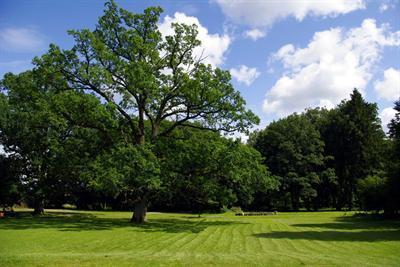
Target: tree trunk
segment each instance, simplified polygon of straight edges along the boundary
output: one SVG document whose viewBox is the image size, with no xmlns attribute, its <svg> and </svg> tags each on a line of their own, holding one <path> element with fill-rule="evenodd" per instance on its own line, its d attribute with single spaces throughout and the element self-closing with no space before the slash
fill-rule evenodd
<svg viewBox="0 0 400 267">
<path fill-rule="evenodd" d="M 146 198 L 143 198 L 135 204 L 135 207 L 134 212 L 131 219 L 131 222 L 135 223 L 140 224 L 144 223 L 146 220 L 147 206 L 147 202 Z"/>
<path fill-rule="evenodd" d="M 34 209 L 33 214 L 36 215 L 40 215 L 44 214 L 44 200 L 42 199 L 38 200 L 34 200 Z"/>
<path fill-rule="evenodd" d="M 159 127 L 158 123 L 154 123 L 156 124 L 152 127 L 152 130 L 151 139 L 153 143 L 157 138 L 159 129 Z"/>
<path fill-rule="evenodd" d="M 137 142 L 138 145 L 144 145 L 145 141 L 145 133 L 144 116 L 144 110 L 142 106 L 142 103 L 139 103 L 138 112 L 138 123 L 139 131 L 136 142 Z"/>
</svg>

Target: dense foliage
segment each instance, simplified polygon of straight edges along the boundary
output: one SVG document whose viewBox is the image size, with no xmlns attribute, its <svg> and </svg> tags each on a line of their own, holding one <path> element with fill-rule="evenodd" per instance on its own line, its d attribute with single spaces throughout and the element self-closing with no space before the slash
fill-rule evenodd
<svg viewBox="0 0 400 267">
<path fill-rule="evenodd" d="M 259 120 L 251 111 L 246 109 L 245 102 L 238 92 L 230 85 L 230 73 L 204 64 L 192 52 L 201 44 L 197 37 L 198 32 L 195 25 L 173 24 L 173 35 L 163 37 L 158 29 L 158 22 L 162 9 L 158 7 L 147 8 L 143 14 L 135 14 L 118 7 L 114 2 L 106 2 L 106 10 L 93 31 L 88 29 L 68 31 L 75 41 L 73 48 L 65 51 L 52 43 L 47 54 L 35 59 L 35 64 L 39 70 L 47 76 L 60 75 L 65 81 L 69 89 L 78 92 L 90 92 L 115 108 L 121 118 L 120 123 L 125 125 L 128 131 L 124 139 L 127 146 L 141 146 L 145 148 L 131 148 L 143 152 L 149 144 L 153 144 L 160 137 L 167 136 L 177 128 L 184 127 L 193 127 L 201 129 L 227 132 L 238 131 L 246 132 L 247 128 Z M 136 181 L 136 184 L 144 182 L 132 197 L 137 206 L 132 220 L 139 223 L 144 221 L 147 207 L 154 183 L 147 180 L 156 180 L 160 178 L 156 175 L 144 181 Z M 127 181 L 139 177 L 134 175 Z"/>
<path fill-rule="evenodd" d="M 400 98 L 395 104 L 396 115 L 391 121 L 389 125 L 389 131 L 393 144 L 389 152 L 388 177 L 388 186 L 386 202 L 386 210 L 391 214 L 400 214 Z"/>
<path fill-rule="evenodd" d="M 343 102 L 335 109 L 330 112 L 324 124 L 321 128 L 321 134 L 324 141 L 326 154 L 332 156 L 333 158 L 329 165 L 334 168 L 338 179 L 338 190 L 336 198 L 336 208 L 340 209 L 346 206 L 351 209 L 355 200 L 355 196 L 357 181 L 382 169 L 383 155 L 383 142 L 385 136 L 381 127 L 376 104 L 366 102 L 358 91 L 354 90 L 349 100 Z"/>
<path fill-rule="evenodd" d="M 163 203 L 158 203 L 161 207 L 167 203 L 172 210 L 178 208 L 182 210 L 201 210 L 206 207 L 214 207 L 229 206 L 234 203 L 238 205 L 245 205 L 252 202 L 254 194 L 258 190 L 265 191 L 276 188 L 277 182 L 269 173 L 262 163 L 261 155 L 254 149 L 237 141 L 222 138 L 216 133 L 190 129 L 183 129 L 175 132 L 171 138 L 159 140 L 156 147 L 157 153 L 161 159 L 162 178 L 168 189 L 163 192 Z"/>
<path fill-rule="evenodd" d="M 250 139 L 250 144 L 259 151 L 265 158 L 264 162 L 273 175 L 277 176 L 281 182 L 280 188 L 277 195 L 260 198 L 265 202 L 272 202 L 272 206 L 287 209 L 296 210 L 300 207 L 319 209 L 320 208 L 353 209 L 355 205 L 364 210 L 384 211 L 390 213 L 397 213 L 399 209 L 397 198 L 400 192 L 399 183 L 399 162 L 398 129 L 399 117 L 398 113 L 389 126 L 391 139 L 386 137 L 380 125 L 376 104 L 366 102 L 358 91 L 354 90 L 349 100 L 345 100 L 334 109 L 330 110 L 320 109 L 308 110 L 301 114 L 294 114 L 274 122 L 261 131 L 253 134 Z M 397 101 L 395 109 L 399 112 L 399 105 Z"/>
<path fill-rule="evenodd" d="M 33 207 L 36 214 L 43 213 L 44 207 L 61 207 L 65 202 L 84 209 L 108 208 L 135 210 L 131 220 L 138 223 L 145 221 L 147 208 L 200 211 L 207 209 L 219 210 L 224 207 L 239 206 L 248 209 L 318 210 L 322 208 L 351 209 L 356 205 L 366 210 L 384 210 L 391 214 L 399 213 L 400 177 L 400 101 L 396 102 L 397 115 L 390 124 L 390 138 L 386 137 L 381 128 L 376 104 L 366 102 L 356 89 L 349 98 L 332 110 L 314 109 L 275 121 L 262 130 L 251 134 L 248 145 L 225 137 L 224 133 L 245 132 L 260 120 L 246 106 L 245 101 L 231 84 L 229 72 L 205 64 L 192 53 L 198 45 L 196 25 L 173 24 L 174 35 L 162 37 L 157 25 L 162 9 L 150 7 L 141 14 L 134 14 L 120 8 L 112 1 L 106 4 L 105 11 L 94 30 L 69 31 L 76 43 L 70 50 L 63 50 L 52 44 L 48 52 L 34 60 L 35 69 L 18 74 L 6 74 L 1 82 L 0 103 L 0 144 L 7 154 L 0 156 L 0 205 L 9 206 L 22 201 Z"/>
<path fill-rule="evenodd" d="M 279 178 L 280 184 L 279 192 L 286 192 L 283 194 L 278 194 L 275 198 L 275 206 L 296 210 L 300 209 L 301 199 L 304 203 L 305 207 L 317 209 L 320 205 L 317 198 L 319 191 L 334 183 L 336 178 L 334 172 L 325 165 L 327 159 L 324 153 L 324 142 L 321 140 L 319 131 L 306 116 L 295 114 L 283 119 L 273 122 L 264 130 L 253 134 L 250 139 L 250 143 L 255 148 L 261 152 L 265 159 L 264 163 L 275 176 Z"/>
</svg>

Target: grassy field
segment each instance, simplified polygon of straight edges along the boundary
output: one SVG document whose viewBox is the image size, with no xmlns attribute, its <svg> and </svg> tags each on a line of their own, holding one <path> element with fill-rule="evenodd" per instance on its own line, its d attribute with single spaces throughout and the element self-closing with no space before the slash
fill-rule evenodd
<svg viewBox="0 0 400 267">
<path fill-rule="evenodd" d="M 275 215 L 255 217 L 237 217 L 232 214 L 211 214 L 198 218 L 189 214 L 171 214 L 149 213 L 149 223 L 139 226 L 133 226 L 128 222 L 131 214 L 127 212 L 97 212 L 48 210 L 44 217 L 31 217 L 26 213 L 17 218 L 0 219 L 0 266 L 129 266 L 186 266 L 259 266 L 296 266 L 300 265 L 327 266 L 400 266 L 400 221 L 390 221 L 341 212 L 297 213 L 282 213 Z"/>
</svg>

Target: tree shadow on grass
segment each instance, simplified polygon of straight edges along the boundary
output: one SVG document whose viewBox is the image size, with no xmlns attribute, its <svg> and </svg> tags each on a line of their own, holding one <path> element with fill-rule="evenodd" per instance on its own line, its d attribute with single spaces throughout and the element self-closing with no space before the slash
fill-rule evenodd
<svg viewBox="0 0 400 267">
<path fill-rule="evenodd" d="M 282 231 L 276 232 L 255 234 L 254 236 L 260 238 L 281 239 L 304 240 L 332 241 L 351 241 L 364 242 L 387 241 L 400 241 L 400 230 L 392 230 L 390 231 L 363 231 L 353 232 L 331 231 L 306 231 L 296 232 Z"/>
<path fill-rule="evenodd" d="M 385 217 L 373 215 L 367 214 L 368 215 L 360 214 L 356 214 L 351 216 L 344 216 L 336 218 L 336 222 L 330 223 L 317 223 L 295 224 L 290 225 L 295 227 L 314 228 L 321 228 L 339 230 L 356 230 L 371 229 L 394 230 L 400 230 L 400 220 L 388 219 L 383 218 Z"/>
<path fill-rule="evenodd" d="M 276 231 L 265 233 L 256 234 L 253 236 L 260 238 L 287 239 L 301 240 L 335 241 L 352 241 L 363 242 L 386 241 L 400 241 L 400 220 L 386 220 L 379 217 L 368 215 L 355 215 L 353 216 L 344 216 L 336 219 L 337 222 L 329 223 L 291 224 L 298 229 L 295 229 L 298 231 Z M 308 229 L 303 232 L 304 228 L 309 228 L 316 229 L 313 231 Z"/>
<path fill-rule="evenodd" d="M 93 214 L 80 212 L 51 212 L 51 211 L 42 216 L 32 216 L 28 213 L 18 213 L 18 217 L 12 218 L 0 219 L 0 230 L 12 229 L 15 230 L 40 229 L 55 229 L 61 231 L 80 231 L 103 230 L 109 230 L 121 228 L 126 228 L 130 230 L 141 232 L 155 232 L 178 233 L 183 232 L 198 233 L 204 231 L 207 227 L 230 225 L 243 222 L 231 221 L 210 221 L 205 219 L 195 220 L 174 218 L 162 219 L 151 219 L 144 224 L 138 225 L 130 223 L 128 218 L 109 218 L 99 217 Z"/>
</svg>

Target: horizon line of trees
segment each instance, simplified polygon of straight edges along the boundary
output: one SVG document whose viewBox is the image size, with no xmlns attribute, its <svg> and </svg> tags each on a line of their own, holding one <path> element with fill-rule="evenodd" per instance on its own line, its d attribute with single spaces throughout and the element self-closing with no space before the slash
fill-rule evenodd
<svg viewBox="0 0 400 267">
<path fill-rule="evenodd" d="M 9 206 L 23 202 L 43 213 L 43 207 L 59 208 L 67 203 L 82 209 L 104 209 L 131 210 L 134 206 L 134 190 L 147 180 L 153 183 L 154 194 L 149 200 L 151 210 L 200 212 L 206 210 L 219 211 L 227 207 L 239 206 L 247 210 L 317 210 L 331 208 L 338 210 L 355 208 L 370 211 L 383 211 L 391 215 L 398 214 L 400 207 L 399 202 L 400 100 L 395 103 L 396 116 L 389 125 L 389 137 L 383 133 L 377 113 L 377 105 L 365 102 L 358 90 L 354 90 L 350 98 L 331 110 L 321 108 L 309 109 L 299 114 L 295 113 L 271 123 L 264 129 L 251 133 L 247 144 L 223 136 L 219 133 L 190 127 L 178 128 L 143 151 L 133 146 L 127 146 L 122 133 L 128 130 L 122 128 L 114 110 L 92 95 L 65 91 L 40 90 L 39 86 L 26 86 L 36 77 L 33 70 L 16 75 L 7 74 L 2 82 L 4 92 L 0 96 L 0 140 L 7 154 L 0 155 L 0 206 Z M 145 127 L 152 127 L 146 120 Z"/>
<path fill-rule="evenodd" d="M 262 154 L 264 162 L 268 169 L 278 180 L 280 185 L 276 195 L 259 195 L 260 203 L 255 200 L 254 207 L 265 204 L 287 210 L 298 210 L 302 208 L 309 210 L 316 210 L 328 207 L 338 210 L 355 208 L 370 211 L 377 211 L 384 210 L 388 214 L 397 214 L 400 209 L 399 195 L 400 191 L 399 150 L 400 99 L 395 104 L 396 115 L 389 124 L 389 137 L 383 132 L 378 114 L 378 109 L 376 103 L 369 103 L 364 100 L 358 90 L 354 89 L 349 100 L 344 100 L 335 108 L 330 110 L 318 108 L 305 110 L 301 115 L 295 113 L 270 124 L 264 129 L 251 134 L 248 143 Z"/>
<path fill-rule="evenodd" d="M 248 144 L 224 137 L 223 133 L 241 132 L 246 134 L 251 126 L 259 123 L 259 118 L 247 108 L 245 101 L 231 84 L 229 72 L 204 64 L 193 52 L 199 44 L 196 25 L 172 24 L 174 32 L 171 36 L 162 36 L 158 29 L 158 22 L 162 9 L 158 7 L 147 8 L 142 14 L 135 14 L 118 7 L 113 1 L 109 1 L 94 30 L 85 29 L 68 32 L 75 39 L 75 45 L 66 51 L 51 43 L 48 53 L 33 59 L 34 69 L 17 75 L 9 73 L 0 81 L 0 142 L 7 154 L 0 156 L 0 205 L 7 206 L 23 202 L 34 208 L 34 213 L 42 214 L 45 207 L 60 207 L 67 202 L 81 209 L 133 209 L 132 222 L 144 223 L 147 209 L 192 211 L 215 210 L 235 206 L 253 210 L 277 209 L 286 210 L 333 208 L 339 209 L 360 207 L 365 210 L 383 210 L 390 215 L 399 213 L 400 125 L 400 100 L 395 103 L 396 115 L 389 126 L 390 136 L 386 137 L 381 127 L 376 104 L 366 102 L 358 91 L 354 90 L 349 100 L 343 101 L 334 110 L 312 109 L 273 122 L 263 130 L 251 133 Z"/>
</svg>

